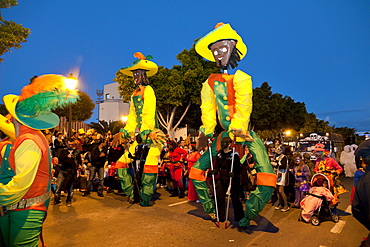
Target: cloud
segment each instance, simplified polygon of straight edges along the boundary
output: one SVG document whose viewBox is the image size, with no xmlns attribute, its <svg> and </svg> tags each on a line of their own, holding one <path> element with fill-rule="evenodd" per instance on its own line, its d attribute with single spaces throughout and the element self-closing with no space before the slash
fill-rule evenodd
<svg viewBox="0 0 370 247">
<path fill-rule="evenodd" d="M 332 111 L 324 112 L 314 113 L 317 115 L 330 115 L 346 113 L 359 112 L 367 111 L 370 110 L 370 108 L 359 108 L 355 109 L 348 109 Z"/>
</svg>

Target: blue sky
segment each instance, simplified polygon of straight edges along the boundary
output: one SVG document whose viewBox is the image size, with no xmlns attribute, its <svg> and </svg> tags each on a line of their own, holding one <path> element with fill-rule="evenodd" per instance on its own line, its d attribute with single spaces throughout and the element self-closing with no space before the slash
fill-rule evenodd
<svg viewBox="0 0 370 247">
<path fill-rule="evenodd" d="M 229 23 L 243 38 L 248 48 L 248 53 L 240 63 L 238 68 L 251 75 L 254 87 L 258 87 L 267 80 L 273 92 L 289 96 L 297 102 L 304 102 L 308 111 L 316 114 L 318 118 L 328 121 L 337 127 L 348 127 L 363 131 L 370 131 L 370 1 L 294 1 L 290 0 L 282 1 L 204 1 L 200 0 L 176 1 L 134 1 L 60 0 L 48 1 L 36 0 L 30 1 L 20 0 L 18 6 L 2 10 L 3 19 L 15 21 L 30 29 L 32 33 L 22 48 L 3 55 L 4 62 L 0 64 L 0 97 L 10 93 L 19 94 L 22 87 L 27 84 L 32 76 L 50 73 L 67 75 L 71 72 L 78 73 L 80 81 L 79 89 L 88 93 L 92 99 L 96 100 L 96 90 L 113 81 L 116 72 L 121 68 L 130 65 L 133 61 L 133 52 L 140 51 L 145 55 L 153 55 L 155 63 L 169 68 L 178 63 L 175 56 L 184 49 L 189 49 L 195 40 L 212 30 L 215 24 L 219 22 Z M 96 121 L 97 115 L 96 110 L 93 116 L 88 122 Z"/>
</svg>

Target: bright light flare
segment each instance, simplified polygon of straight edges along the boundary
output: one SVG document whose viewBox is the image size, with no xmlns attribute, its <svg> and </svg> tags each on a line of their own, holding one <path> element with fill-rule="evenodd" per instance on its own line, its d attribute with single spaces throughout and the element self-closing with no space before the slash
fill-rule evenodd
<svg viewBox="0 0 370 247">
<path fill-rule="evenodd" d="M 291 135 L 291 131 L 289 130 L 288 130 L 283 133 L 287 136 L 290 136 Z"/>
<path fill-rule="evenodd" d="M 66 88 L 68 88 L 70 90 L 75 90 L 77 86 L 78 82 L 78 79 L 74 77 L 72 73 L 71 73 L 69 77 L 65 78 L 65 80 L 64 80 Z"/>
<path fill-rule="evenodd" d="M 128 118 L 128 116 L 127 115 L 123 115 L 121 118 L 121 121 L 125 123 L 127 122 Z"/>
</svg>

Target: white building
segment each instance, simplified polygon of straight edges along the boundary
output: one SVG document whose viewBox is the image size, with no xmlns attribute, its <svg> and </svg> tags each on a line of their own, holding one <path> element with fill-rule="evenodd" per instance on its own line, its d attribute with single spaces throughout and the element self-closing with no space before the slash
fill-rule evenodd
<svg viewBox="0 0 370 247">
<path fill-rule="evenodd" d="M 104 85 L 103 99 L 103 103 L 99 103 L 99 114 L 98 116 L 99 120 L 103 120 L 107 122 L 112 121 L 119 121 L 123 115 L 128 115 L 129 111 L 129 103 L 124 102 L 122 101 L 122 97 L 120 97 L 118 90 L 118 83 L 114 82 L 109 84 Z"/>
</svg>

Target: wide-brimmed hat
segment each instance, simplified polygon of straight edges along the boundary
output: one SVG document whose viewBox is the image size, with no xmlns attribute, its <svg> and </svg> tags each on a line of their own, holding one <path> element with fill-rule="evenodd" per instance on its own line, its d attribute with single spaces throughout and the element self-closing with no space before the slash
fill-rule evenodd
<svg viewBox="0 0 370 247">
<path fill-rule="evenodd" d="M 156 74 L 158 70 L 158 68 L 157 64 L 149 60 L 153 57 L 149 55 L 145 57 L 142 53 L 138 52 L 137 51 L 134 55 L 135 58 L 139 58 L 138 59 L 134 61 L 132 65 L 124 68 L 121 68 L 120 71 L 121 72 L 126 75 L 132 77 L 133 75 L 133 73 L 132 72 L 139 69 L 145 70 L 148 77 L 152 76 Z"/>
<path fill-rule="evenodd" d="M 209 49 L 209 45 L 217 41 L 226 39 L 237 40 L 236 47 L 240 52 L 241 53 L 240 58 L 241 59 L 245 56 L 247 52 L 247 48 L 241 37 L 230 25 L 231 24 L 218 23 L 215 27 L 215 29 L 207 34 L 203 37 L 195 44 L 195 48 L 196 52 L 204 58 L 206 59 L 214 62 L 215 60 L 211 50 Z"/>
<path fill-rule="evenodd" d="M 330 151 L 325 150 L 325 145 L 322 143 L 317 143 L 315 146 L 315 148 L 313 152 L 313 153 L 318 152 L 330 153 L 328 152 Z"/>
<path fill-rule="evenodd" d="M 16 137 L 15 132 L 14 124 L 12 123 L 10 114 L 9 114 L 6 116 L 4 116 L 0 114 L 0 129 L 5 135 L 9 137 L 11 141 L 14 141 Z"/>
<path fill-rule="evenodd" d="M 11 94 L 3 96 L 3 101 L 7 109 L 11 115 L 13 117 L 22 124 L 33 129 L 41 130 L 53 128 L 59 124 L 59 116 L 55 114 L 51 111 L 60 107 L 64 107 L 71 103 L 75 103 L 79 97 L 77 91 L 73 90 L 69 90 L 66 86 L 66 77 L 59 75 L 48 74 L 36 78 L 28 85 L 23 88 L 20 96 Z"/>
</svg>

